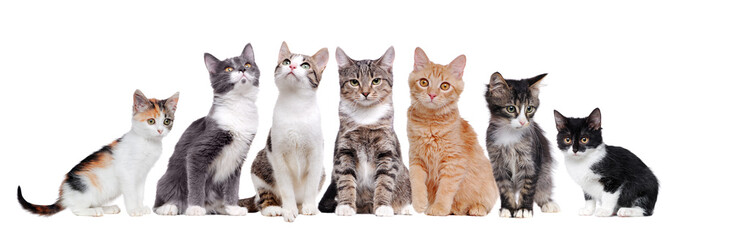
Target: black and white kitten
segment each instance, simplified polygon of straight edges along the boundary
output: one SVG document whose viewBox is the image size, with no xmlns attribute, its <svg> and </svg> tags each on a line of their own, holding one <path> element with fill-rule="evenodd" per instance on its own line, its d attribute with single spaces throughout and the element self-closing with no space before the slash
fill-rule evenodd
<svg viewBox="0 0 732 240">
<path fill-rule="evenodd" d="M 652 216 L 657 197 L 659 185 L 657 179 L 650 169 L 633 153 L 621 147 L 604 145 L 601 130 L 601 116 L 600 109 L 596 108 L 587 118 L 567 118 L 555 110 L 554 115 L 558 132 L 557 143 L 565 156 L 565 164 L 572 179 L 582 187 L 586 203 L 585 207 L 579 210 L 579 215 L 586 216 L 592 215 L 606 217 L 616 214 L 622 217 Z M 600 207 L 596 209 L 596 202 L 600 201 Z"/>
</svg>

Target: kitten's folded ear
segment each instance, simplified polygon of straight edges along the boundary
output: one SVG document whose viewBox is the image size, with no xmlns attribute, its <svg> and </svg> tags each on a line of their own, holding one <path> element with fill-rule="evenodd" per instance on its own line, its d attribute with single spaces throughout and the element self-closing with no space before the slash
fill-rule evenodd
<svg viewBox="0 0 732 240">
<path fill-rule="evenodd" d="M 530 87 L 534 88 L 538 88 L 539 84 L 543 78 L 548 74 L 546 73 L 542 74 L 541 74 L 529 79 L 528 79 Z"/>
<path fill-rule="evenodd" d="M 490 92 L 497 91 L 495 90 L 507 88 L 508 86 L 505 80 L 499 72 L 496 72 L 492 74 L 490 78 L 489 89 Z"/>
<path fill-rule="evenodd" d="M 566 128 L 566 117 L 564 117 L 561 113 L 556 110 L 554 110 L 554 116 L 557 130 L 561 130 L 565 128 Z"/>
<path fill-rule="evenodd" d="M 453 75 L 457 77 L 457 79 L 462 79 L 463 74 L 465 66 L 466 66 L 466 56 L 464 55 L 460 55 L 449 64 L 448 67 Z"/>
<path fill-rule="evenodd" d="M 601 128 L 601 113 L 599 108 L 595 108 L 589 116 L 587 120 L 588 121 L 588 125 L 594 130 L 600 130 Z"/>
<path fill-rule="evenodd" d="M 278 63 L 281 63 L 285 59 L 290 57 L 291 55 L 291 53 L 285 41 L 283 41 L 279 52 L 278 59 Z"/>
<path fill-rule="evenodd" d="M 352 64 L 353 64 L 353 60 L 339 47 L 337 47 L 336 52 L 336 60 L 339 67 L 339 68 L 343 68 Z"/>
<path fill-rule="evenodd" d="M 212 55 L 208 53 L 205 53 L 204 56 L 205 63 L 209 73 L 215 73 L 216 71 L 217 66 L 220 61 L 215 57 Z"/>
<path fill-rule="evenodd" d="M 175 112 L 177 109 L 177 105 L 179 98 L 179 92 L 176 92 L 175 94 L 170 97 L 166 99 L 165 104 L 165 108 L 171 110 L 169 111 Z"/>
<path fill-rule="evenodd" d="M 415 50 L 414 59 L 414 70 L 415 72 L 425 68 L 430 61 L 427 56 L 425 52 L 419 47 L 418 46 Z"/>
<path fill-rule="evenodd" d="M 146 96 L 138 89 L 134 92 L 133 99 L 134 104 L 133 107 L 133 112 L 136 113 L 144 111 L 148 108 L 150 107 L 150 102 Z"/>
<path fill-rule="evenodd" d="M 394 60 L 395 56 L 395 52 L 393 46 L 390 46 L 384 54 L 378 59 L 376 61 L 378 64 L 384 66 L 390 71 L 392 70 Z"/>
<path fill-rule="evenodd" d="M 241 54 L 241 58 L 246 60 L 250 62 L 254 62 L 255 61 L 253 49 L 250 43 L 248 43 L 245 47 Z"/>
<path fill-rule="evenodd" d="M 321 72 L 322 73 L 327 65 L 329 58 L 329 53 L 327 48 L 322 48 L 311 57 L 314 59 L 316 64 Z"/>
</svg>

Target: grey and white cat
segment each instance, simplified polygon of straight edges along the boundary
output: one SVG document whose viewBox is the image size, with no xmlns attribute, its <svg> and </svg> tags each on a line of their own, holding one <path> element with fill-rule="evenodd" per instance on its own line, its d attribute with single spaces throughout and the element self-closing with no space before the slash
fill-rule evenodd
<svg viewBox="0 0 732 240">
<path fill-rule="evenodd" d="M 339 108 L 340 128 L 335 144 L 333 173 L 330 184 L 319 205 L 320 212 L 334 212 L 340 216 L 349 216 L 358 213 L 372 213 L 378 216 L 392 216 L 396 214 L 412 214 L 409 173 L 402 160 L 400 145 L 393 127 L 394 112 L 392 98 L 394 48 L 390 47 L 378 60 L 354 60 L 347 56 L 341 48 L 337 48 L 336 57 L 339 69 L 341 99 Z"/>
<path fill-rule="evenodd" d="M 279 53 L 278 64 L 275 70 L 275 82 L 280 92 L 273 113 L 273 121 L 265 148 L 259 152 L 251 167 L 254 188 L 257 192 L 254 197 L 240 200 L 238 205 L 253 209 L 260 209 L 263 216 L 282 216 L 286 222 L 293 222 L 298 214 L 313 215 L 318 213 L 316 198 L 325 178 L 323 166 L 323 152 L 324 148 L 320 114 L 317 101 L 316 93 L 329 57 L 327 48 L 321 49 L 312 56 L 290 53 L 287 43 L 283 42 Z"/>
<path fill-rule="evenodd" d="M 221 61 L 206 52 L 204 58 L 214 92 L 213 104 L 208 115 L 193 122 L 186 130 L 177 144 L 168 164 L 168 169 L 158 183 L 154 207 L 157 214 L 164 215 L 175 215 L 183 213 L 190 216 L 199 216 L 211 213 L 233 215 L 245 215 L 248 209 L 237 206 L 241 168 L 256 132 L 258 121 L 257 109 L 255 103 L 258 90 L 259 70 L 255 62 L 253 50 L 250 44 L 247 44 L 240 56 Z"/>
<path fill-rule="evenodd" d="M 559 212 L 559 207 L 551 198 L 553 185 L 552 180 L 552 170 L 554 163 L 551 154 L 549 143 L 542 130 L 533 118 L 540 104 L 539 97 L 539 83 L 547 74 L 542 74 L 529 79 L 517 80 L 505 80 L 499 72 L 492 74 L 485 96 L 491 115 L 490 122 L 487 132 L 486 146 L 489 154 L 495 178 L 500 192 L 501 206 L 500 217 L 530 218 L 533 214 L 533 205 L 535 201 L 541 208 L 542 212 Z"/>
</svg>

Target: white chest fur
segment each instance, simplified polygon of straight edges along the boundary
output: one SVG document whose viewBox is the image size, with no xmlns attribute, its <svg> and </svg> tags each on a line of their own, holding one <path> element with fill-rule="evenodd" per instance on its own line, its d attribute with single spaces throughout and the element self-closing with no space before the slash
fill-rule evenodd
<svg viewBox="0 0 732 240">
<path fill-rule="evenodd" d="M 223 101 L 214 108 L 211 117 L 215 120 L 219 127 L 231 133 L 233 137 L 232 142 L 223 148 L 221 152 L 214 161 L 212 168 L 214 172 L 214 181 L 218 182 L 227 179 L 241 164 L 248 152 L 251 143 L 258 127 L 258 115 L 256 106 L 253 100 L 249 98 L 233 96 Z"/>
<path fill-rule="evenodd" d="M 386 115 L 391 110 L 391 106 L 388 104 L 379 104 L 372 106 L 366 107 L 358 106 L 354 106 L 348 103 L 341 102 L 339 109 L 340 111 L 348 116 L 359 125 L 367 125 L 372 124 L 376 122 Z"/>
<path fill-rule="evenodd" d="M 596 199 L 600 199 L 603 192 L 604 187 L 599 181 L 601 176 L 594 173 L 591 169 L 592 166 L 600 161 L 605 157 L 606 153 L 605 145 L 603 144 L 594 149 L 584 153 L 583 155 L 578 157 L 573 155 L 571 148 L 563 152 L 565 156 L 565 165 L 570 176 L 576 183 L 580 185 L 584 192 Z"/>
<path fill-rule="evenodd" d="M 500 146 L 511 146 L 522 141 L 524 134 L 529 131 L 529 127 L 525 127 L 523 128 L 517 129 L 509 125 L 507 125 L 497 129 L 493 134 L 493 139 L 495 139 L 494 144 Z"/>
<path fill-rule="evenodd" d="M 162 151 L 162 138 L 154 138 L 152 139 L 139 136 L 132 131 L 124 136 L 113 150 L 113 156 L 115 164 L 118 168 L 118 172 L 123 172 L 126 174 L 132 174 L 139 178 L 144 178 L 160 156 Z"/>
</svg>

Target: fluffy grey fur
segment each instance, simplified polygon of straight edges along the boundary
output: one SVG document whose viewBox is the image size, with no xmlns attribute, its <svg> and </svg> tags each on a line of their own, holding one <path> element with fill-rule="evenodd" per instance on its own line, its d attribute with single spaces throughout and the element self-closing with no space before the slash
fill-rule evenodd
<svg viewBox="0 0 732 240">
<path fill-rule="evenodd" d="M 214 91 L 214 103 L 208 115 L 193 122 L 186 130 L 177 144 L 169 162 L 167 171 L 158 182 L 154 208 L 157 213 L 163 215 L 174 215 L 184 213 L 188 215 L 202 215 L 206 213 L 241 215 L 246 214 L 246 209 L 242 209 L 237 206 L 241 168 L 256 132 L 257 124 L 257 112 L 254 104 L 258 86 L 259 71 L 254 61 L 252 46 L 248 43 L 240 56 L 220 61 L 208 53 L 203 56 L 210 75 L 211 85 Z"/>
<path fill-rule="evenodd" d="M 486 144 L 496 180 L 501 196 L 501 216 L 525 218 L 533 216 L 533 203 L 536 202 L 541 208 L 543 212 L 557 212 L 560 208 L 551 200 L 552 188 L 552 170 L 554 162 L 551 155 L 548 141 L 542 129 L 532 119 L 539 106 L 539 82 L 546 74 L 523 80 L 506 80 L 498 73 L 494 73 L 485 96 L 491 113 L 490 123 L 487 132 Z M 518 192 L 519 198 L 514 199 Z"/>
<path fill-rule="evenodd" d="M 339 69 L 341 92 L 340 115 L 340 129 L 335 143 L 334 164 L 331 182 L 319 205 L 319 210 L 323 212 L 335 212 L 339 215 L 350 215 L 354 213 L 374 213 L 379 216 L 389 216 L 395 214 L 410 214 L 411 192 L 408 169 L 403 165 L 399 142 L 393 128 L 392 77 L 392 66 L 394 58 L 394 49 L 390 47 L 383 56 L 376 60 L 352 60 L 339 47 L 336 52 Z"/>
</svg>

